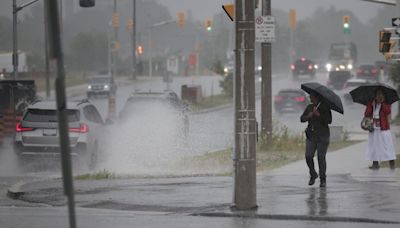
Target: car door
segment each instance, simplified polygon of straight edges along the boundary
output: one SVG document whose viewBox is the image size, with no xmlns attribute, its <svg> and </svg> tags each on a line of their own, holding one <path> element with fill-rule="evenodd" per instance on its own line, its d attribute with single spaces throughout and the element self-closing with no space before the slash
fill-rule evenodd
<svg viewBox="0 0 400 228">
<path fill-rule="evenodd" d="M 89 134 L 90 144 L 93 144 L 96 140 L 99 144 L 103 139 L 104 127 L 104 123 L 99 113 L 96 108 L 92 105 L 89 105 L 85 107 L 84 106 L 83 111 L 86 120 L 89 127 Z"/>
</svg>

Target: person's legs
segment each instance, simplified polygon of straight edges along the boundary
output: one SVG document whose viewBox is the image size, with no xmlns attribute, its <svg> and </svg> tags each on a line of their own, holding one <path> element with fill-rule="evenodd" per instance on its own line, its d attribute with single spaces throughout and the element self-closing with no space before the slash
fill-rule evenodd
<svg viewBox="0 0 400 228">
<path fill-rule="evenodd" d="M 305 157 L 307 165 L 309 169 L 310 176 L 309 185 L 313 185 L 315 182 L 315 180 L 318 176 L 317 172 L 315 170 L 313 158 L 314 158 L 315 152 L 317 148 L 317 143 L 311 140 L 307 139 L 306 142 L 306 148 Z"/>
<path fill-rule="evenodd" d="M 318 159 L 319 170 L 320 182 L 321 180 L 320 185 L 321 187 L 325 187 L 326 185 L 326 166 L 327 168 L 326 161 L 326 155 L 329 144 L 329 140 L 322 140 L 324 141 L 320 141 L 317 145 L 317 149 L 318 155 L 317 153 Z"/>
<path fill-rule="evenodd" d="M 379 162 L 377 161 L 373 161 L 372 165 L 368 168 L 371 169 L 376 170 L 380 168 L 379 166 Z"/>
<path fill-rule="evenodd" d="M 392 169 L 395 169 L 395 160 L 391 160 L 389 161 L 390 169 L 394 170 Z"/>
</svg>

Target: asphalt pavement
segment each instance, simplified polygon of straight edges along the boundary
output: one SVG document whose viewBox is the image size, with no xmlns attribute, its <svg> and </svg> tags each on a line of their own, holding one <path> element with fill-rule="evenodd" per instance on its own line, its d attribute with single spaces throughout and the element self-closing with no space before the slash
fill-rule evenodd
<svg viewBox="0 0 400 228">
<path fill-rule="evenodd" d="M 75 197 L 79 216 L 86 227 L 96 227 L 86 218 L 94 212 L 103 214 L 114 221 L 114 227 L 127 227 L 119 222 L 129 219 L 128 224 L 141 225 L 141 227 L 279 227 L 400 227 L 400 197 L 398 193 L 400 185 L 400 170 L 390 170 L 386 167 L 376 171 L 368 170 L 369 162 L 363 158 L 366 142 L 361 143 L 327 154 L 327 188 L 320 188 L 318 182 L 313 186 L 307 186 L 308 176 L 305 161 L 299 161 L 265 173 L 259 173 L 257 177 L 257 198 L 258 208 L 250 211 L 239 211 L 231 209 L 233 186 L 233 178 L 229 176 L 188 176 L 164 178 L 127 178 L 108 180 L 87 180 L 75 181 Z M 63 195 L 61 179 L 46 179 L 20 185 L 18 190 L 24 193 L 17 199 L 39 205 L 47 205 L 46 210 L 50 208 L 61 211 L 65 206 L 66 201 Z"/>
</svg>

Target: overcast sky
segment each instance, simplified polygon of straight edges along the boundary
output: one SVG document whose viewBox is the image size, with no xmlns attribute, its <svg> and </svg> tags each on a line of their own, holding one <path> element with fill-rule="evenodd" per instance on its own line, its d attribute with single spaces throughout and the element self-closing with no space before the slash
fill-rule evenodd
<svg viewBox="0 0 400 228">
<path fill-rule="evenodd" d="M 366 22 L 374 16 L 376 11 L 382 5 L 373 3 L 366 2 L 359 0 L 272 0 L 272 9 L 279 9 L 288 11 L 292 8 L 297 10 L 297 18 L 302 19 L 309 17 L 317 7 L 322 6 L 328 7 L 333 4 L 338 9 L 348 9 L 354 12 L 362 22 Z M 222 10 L 221 5 L 225 3 L 235 2 L 232 0 L 156 0 L 170 9 L 172 15 L 175 15 L 179 11 L 191 9 L 195 18 L 195 19 L 202 20 L 206 18 L 211 17 L 217 12 Z"/>
</svg>

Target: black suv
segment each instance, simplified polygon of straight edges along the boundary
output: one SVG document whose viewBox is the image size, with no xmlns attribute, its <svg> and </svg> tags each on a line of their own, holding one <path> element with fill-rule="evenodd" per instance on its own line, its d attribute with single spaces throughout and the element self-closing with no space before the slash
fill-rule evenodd
<svg viewBox="0 0 400 228">
<path fill-rule="evenodd" d="M 104 76 L 99 76 L 91 78 L 88 84 L 87 93 L 87 97 L 90 98 L 97 96 L 106 96 L 115 95 L 116 93 L 117 87 L 115 83 L 112 79 L 112 77 L 106 75 Z"/>
<path fill-rule="evenodd" d="M 291 65 L 291 68 L 294 79 L 296 79 L 301 75 L 309 75 L 310 77 L 314 77 L 316 73 L 315 67 L 314 66 L 314 62 L 311 61 L 311 60 L 304 58 L 300 58 L 302 59 L 297 59 L 294 64 Z"/>
</svg>

